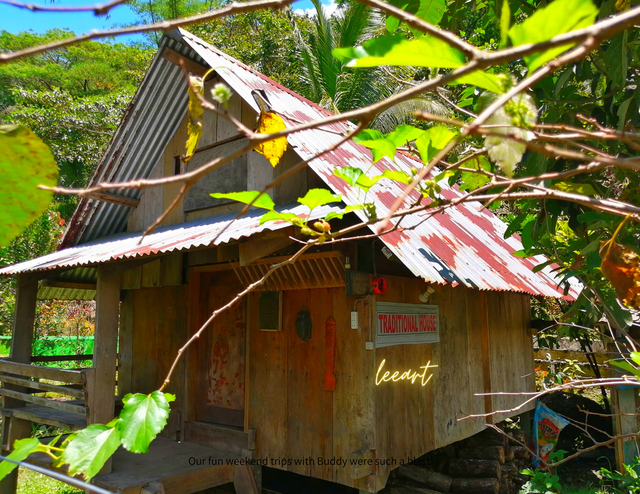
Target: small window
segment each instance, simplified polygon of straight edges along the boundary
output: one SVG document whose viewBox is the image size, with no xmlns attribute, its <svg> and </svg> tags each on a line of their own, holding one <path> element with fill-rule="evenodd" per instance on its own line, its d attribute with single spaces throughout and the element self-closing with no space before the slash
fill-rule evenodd
<svg viewBox="0 0 640 494">
<path fill-rule="evenodd" d="M 262 331 L 281 331 L 281 319 L 282 297 L 280 291 L 265 291 L 259 293 L 259 329 Z"/>
</svg>

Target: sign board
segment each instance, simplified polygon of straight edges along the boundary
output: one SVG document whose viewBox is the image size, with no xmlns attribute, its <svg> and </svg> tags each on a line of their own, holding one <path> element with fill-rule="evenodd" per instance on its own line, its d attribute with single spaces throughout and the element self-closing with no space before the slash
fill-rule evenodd
<svg viewBox="0 0 640 494">
<path fill-rule="evenodd" d="M 377 329 L 376 334 L 376 347 L 382 347 L 407 344 L 434 343 L 439 342 L 439 313 L 438 306 L 432 305 L 379 302 L 376 306 Z"/>
</svg>

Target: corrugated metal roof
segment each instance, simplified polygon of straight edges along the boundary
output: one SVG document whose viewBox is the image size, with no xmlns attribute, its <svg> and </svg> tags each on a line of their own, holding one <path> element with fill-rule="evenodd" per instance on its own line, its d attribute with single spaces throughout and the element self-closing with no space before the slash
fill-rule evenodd
<svg viewBox="0 0 640 494">
<path fill-rule="evenodd" d="M 147 75 L 92 181 L 118 181 L 148 177 L 160 154 L 175 131 L 187 107 L 186 87 L 179 69 L 160 57 L 165 46 L 216 69 L 220 77 L 251 106 L 259 111 L 250 91 L 256 89 L 264 90 L 272 106 L 290 126 L 321 119 L 330 113 L 221 52 L 182 29 L 165 37 Z M 563 297 L 550 266 L 537 273 L 532 272 L 533 267 L 545 261 L 542 256 L 527 260 L 512 255 L 523 247 L 517 237 L 502 238 L 507 226 L 479 203 L 468 202 L 427 219 L 424 212 L 404 218 L 401 229 L 381 237 L 385 244 L 416 276 L 435 283 L 445 283 L 486 290 L 504 290 L 554 297 Z M 216 234 L 218 224 L 232 220 L 219 217 L 160 229 L 138 245 L 139 234 L 130 234 L 108 239 L 102 238 L 125 229 L 129 208 L 82 199 L 64 239 L 66 245 L 74 245 L 97 239 L 102 240 L 78 249 L 66 249 L 42 258 L 0 270 L 0 274 L 74 266 L 208 245 Z M 312 161 L 309 166 L 348 204 L 360 204 L 364 199 L 361 191 L 348 185 L 333 175 L 334 169 L 346 166 L 357 167 L 371 174 L 387 169 L 409 170 L 423 164 L 410 156 L 399 152 L 394 162 L 386 158 L 372 166 L 370 150 L 348 141 L 334 151 Z M 300 157 L 308 159 L 333 145 L 354 126 L 348 121 L 289 135 L 287 140 Z M 401 184 L 383 179 L 368 192 L 367 200 L 375 200 L 378 217 L 384 216 L 404 188 Z M 215 244 L 261 231 L 253 214 L 235 223 Z M 449 200 L 460 197 L 464 194 L 442 182 L 442 195 Z M 575 283 L 569 296 L 576 297 L 580 286 Z M 138 191 L 125 191 L 126 196 L 137 197 Z M 275 224 L 264 226 L 273 230 Z M 356 212 L 364 220 L 363 212 Z M 188 46 L 176 40 L 181 38 Z"/>
<path fill-rule="evenodd" d="M 96 290 L 92 289 L 71 288 L 51 286 L 41 284 L 38 291 L 37 298 L 43 300 L 53 299 L 62 300 L 94 300 L 96 295 Z M 97 269 L 94 267 L 78 267 L 64 272 L 57 273 L 54 281 L 60 282 L 91 283 L 95 283 L 97 276 Z"/>
<path fill-rule="evenodd" d="M 38 258 L 0 269 L 0 275 L 4 275 L 71 267 L 91 265 L 107 262 L 209 246 L 219 245 L 264 231 L 281 229 L 291 225 L 286 221 L 274 221 L 259 225 L 260 217 L 264 214 L 265 210 L 255 210 L 235 221 L 236 213 L 227 214 L 160 228 L 143 238 L 141 232 L 129 233 L 115 235 L 78 246 L 66 248 Z M 336 207 L 323 206 L 314 209 L 311 219 L 325 217 L 329 212 L 341 210 Z M 290 212 L 299 216 L 307 216 L 310 208 L 299 205 L 295 207 L 282 209 L 283 212 Z"/>
<path fill-rule="evenodd" d="M 553 297 L 563 296 L 550 266 L 537 273 L 531 269 L 546 260 L 543 256 L 527 259 L 514 256 L 514 252 L 523 248 L 517 235 L 504 240 L 507 225 L 491 212 L 476 202 L 466 202 L 428 219 L 427 213 L 416 213 L 402 220 L 402 228 L 380 238 L 404 264 L 417 276 L 431 282 L 465 286 L 485 290 L 506 290 Z M 274 110 L 283 117 L 289 126 L 319 120 L 330 113 L 246 66 L 185 31 L 180 29 L 183 38 L 245 101 L 258 111 L 251 90 L 264 90 Z M 412 167 L 421 167 L 422 163 L 408 154 L 398 153 L 395 162 L 385 158 L 372 166 L 371 154 L 369 150 L 350 141 L 342 145 L 338 149 L 310 162 L 309 166 L 349 205 L 363 203 L 364 193 L 358 188 L 353 188 L 334 175 L 334 170 L 344 166 L 357 167 L 371 175 L 380 173 L 386 169 L 402 170 L 409 173 Z M 355 127 L 350 122 L 340 122 L 318 129 L 307 130 L 289 135 L 287 140 L 301 158 L 308 159 L 332 146 Z M 394 202 L 403 193 L 404 185 L 390 180 L 382 180 L 369 190 L 366 200 L 375 202 L 378 217 L 385 216 Z M 461 198 L 464 193 L 442 181 L 442 197 L 449 199 Z M 577 296 L 580 286 L 575 282 L 570 292 L 571 299 Z M 415 203 L 419 197 L 417 191 L 406 201 L 405 206 Z M 357 211 L 362 220 L 366 220 L 364 212 Z"/>
<path fill-rule="evenodd" d="M 96 184 L 102 182 L 119 182 L 149 176 L 169 141 L 176 131 L 185 114 L 188 101 L 186 90 L 187 86 L 180 68 L 162 57 L 165 48 L 170 48 L 186 56 L 200 61 L 195 53 L 181 42 L 165 35 L 160 43 L 158 51 L 127 111 L 92 178 L 90 184 Z M 87 242 L 126 230 L 127 218 L 131 211 L 128 207 L 87 198 L 82 198 L 61 241 L 60 248 Z M 140 198 L 140 191 L 136 189 L 113 190 L 125 197 Z"/>
</svg>

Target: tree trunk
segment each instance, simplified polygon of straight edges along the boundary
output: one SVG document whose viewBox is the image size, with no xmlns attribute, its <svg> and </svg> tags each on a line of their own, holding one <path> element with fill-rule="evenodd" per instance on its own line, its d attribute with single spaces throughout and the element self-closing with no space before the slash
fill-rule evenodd
<svg viewBox="0 0 640 494">
<path fill-rule="evenodd" d="M 449 465 L 449 473 L 452 477 L 477 478 L 494 478 L 499 479 L 501 475 L 500 465 L 499 461 L 495 460 L 467 459 L 451 459 Z"/>
<path fill-rule="evenodd" d="M 451 487 L 451 492 L 455 494 L 499 494 L 499 482 L 493 478 L 487 478 L 483 479 L 479 478 L 461 478 L 457 479 L 453 479 Z"/>
</svg>

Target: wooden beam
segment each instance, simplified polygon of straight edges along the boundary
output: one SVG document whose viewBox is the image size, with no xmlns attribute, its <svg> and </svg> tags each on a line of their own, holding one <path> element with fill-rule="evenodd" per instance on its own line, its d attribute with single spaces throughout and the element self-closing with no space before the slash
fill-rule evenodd
<svg viewBox="0 0 640 494">
<path fill-rule="evenodd" d="M 13 329 L 9 359 L 18 362 L 29 364 L 32 351 L 32 345 L 39 275 L 22 274 L 18 276 Z M 2 435 L 0 439 L 1 451 L 3 455 L 7 455 L 12 449 L 15 440 L 22 439 L 30 436 L 31 430 L 31 423 L 14 417 L 5 417 L 2 422 Z M 0 494 L 14 494 L 17 490 L 17 481 L 18 469 L 15 469 L 0 482 Z M 11 397 L 5 395 L 2 400 L 2 407 L 19 407 L 24 406 L 24 402 L 15 400 Z M 18 392 L 24 389 L 6 384 L 7 390 L 13 389 Z"/>
<path fill-rule="evenodd" d="M 4 375 L 0 375 L 0 382 L 13 384 L 40 391 L 57 393 L 66 395 L 78 399 L 84 399 L 84 392 L 82 389 L 78 389 L 67 386 L 54 385 L 42 382 Z"/>
<path fill-rule="evenodd" d="M 122 196 L 121 195 L 107 192 L 91 192 L 83 194 L 83 196 L 96 200 L 120 205 L 128 207 L 135 208 L 139 205 L 140 201 L 139 199 Z"/>
<path fill-rule="evenodd" d="M 192 60 L 169 48 L 166 48 L 162 55 L 164 59 L 188 71 L 195 75 L 203 77 L 208 72 L 209 68 L 198 63 Z"/>
<path fill-rule="evenodd" d="M 46 279 L 42 281 L 42 286 L 58 288 L 70 289 L 89 290 L 96 290 L 96 283 L 78 282 L 73 282 L 59 281 Z"/>
<path fill-rule="evenodd" d="M 68 383 L 78 384 L 82 384 L 82 371 L 76 370 L 55 368 L 39 366 L 35 366 L 23 363 L 13 362 L 8 359 L 0 359 L 0 372 L 8 374 L 12 374 L 27 377 L 32 377 Z"/>
<path fill-rule="evenodd" d="M 239 245 L 239 262 L 240 266 L 245 266 L 257 260 L 265 257 L 293 243 L 293 240 L 286 236 L 285 236 L 268 239 L 258 239 L 249 241 Z"/>
<path fill-rule="evenodd" d="M 84 406 L 70 404 L 60 401 L 52 400 L 38 396 L 32 395 L 27 393 L 23 393 L 3 388 L 0 388 L 0 396 L 10 397 L 17 400 L 42 406 L 48 408 L 52 408 L 63 412 L 72 413 L 85 416 L 86 410 Z"/>
<path fill-rule="evenodd" d="M 89 387 L 94 391 L 90 397 L 88 425 L 98 423 L 106 424 L 114 418 L 116 378 L 116 366 L 121 276 L 119 272 L 114 274 L 104 266 L 98 266 L 94 343 L 94 355 L 93 366 L 95 370 L 94 385 Z M 112 471 L 110 459 L 102 470 L 103 475 Z"/>
</svg>

